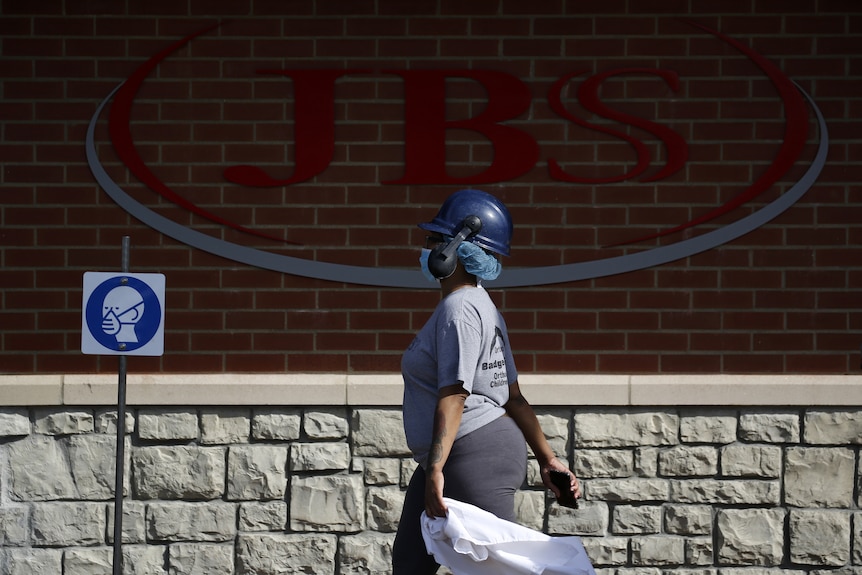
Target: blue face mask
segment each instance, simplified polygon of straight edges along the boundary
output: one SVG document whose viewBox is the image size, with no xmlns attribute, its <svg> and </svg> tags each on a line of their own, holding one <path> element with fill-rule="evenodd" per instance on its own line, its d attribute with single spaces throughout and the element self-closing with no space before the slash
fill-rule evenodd
<svg viewBox="0 0 862 575">
<path fill-rule="evenodd" d="M 457 251 L 460 261 L 467 272 L 478 277 L 479 279 L 489 281 L 496 279 L 500 274 L 502 269 L 502 265 L 497 258 L 487 252 L 480 247 L 470 242 L 463 242 L 458 246 Z"/>
<path fill-rule="evenodd" d="M 438 280 L 430 271 L 428 264 L 429 257 L 431 253 L 431 249 L 423 248 L 421 251 L 419 260 L 421 270 L 426 279 L 437 284 Z"/>
</svg>

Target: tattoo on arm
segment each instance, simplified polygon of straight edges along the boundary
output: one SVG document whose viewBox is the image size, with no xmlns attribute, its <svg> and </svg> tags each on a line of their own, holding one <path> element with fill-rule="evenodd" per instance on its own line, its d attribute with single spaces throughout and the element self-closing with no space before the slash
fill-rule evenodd
<svg viewBox="0 0 862 575">
<path fill-rule="evenodd" d="M 435 418 L 435 428 L 428 460 L 429 465 L 433 465 L 441 461 L 443 453 L 443 448 L 442 443 L 443 439 L 446 435 L 446 420 L 444 415 L 438 413 Z"/>
</svg>

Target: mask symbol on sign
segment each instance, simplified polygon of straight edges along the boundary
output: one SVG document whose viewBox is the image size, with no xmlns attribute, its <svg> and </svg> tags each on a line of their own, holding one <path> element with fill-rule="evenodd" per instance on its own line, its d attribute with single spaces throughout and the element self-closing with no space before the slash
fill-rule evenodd
<svg viewBox="0 0 862 575">
<path fill-rule="evenodd" d="M 143 298 L 139 292 L 129 286 L 120 286 L 111 290 L 106 296 L 103 304 L 102 329 L 105 334 L 115 336 L 118 343 L 137 343 L 138 339 L 135 330 L 135 325 L 140 321 L 144 311 L 144 303 Z"/>
</svg>

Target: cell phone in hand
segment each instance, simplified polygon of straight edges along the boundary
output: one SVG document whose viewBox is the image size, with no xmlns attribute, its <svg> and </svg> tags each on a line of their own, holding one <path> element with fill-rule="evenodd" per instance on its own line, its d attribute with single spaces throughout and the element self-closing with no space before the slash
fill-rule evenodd
<svg viewBox="0 0 862 575">
<path fill-rule="evenodd" d="M 560 495 L 556 501 L 562 506 L 578 509 L 578 502 L 571 487 L 570 473 L 557 470 L 549 470 L 551 482 L 560 490 Z"/>
</svg>

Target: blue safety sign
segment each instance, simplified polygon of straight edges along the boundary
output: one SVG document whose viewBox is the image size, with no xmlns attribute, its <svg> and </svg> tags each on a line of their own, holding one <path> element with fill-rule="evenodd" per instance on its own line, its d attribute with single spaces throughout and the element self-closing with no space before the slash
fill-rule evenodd
<svg viewBox="0 0 862 575">
<path fill-rule="evenodd" d="M 161 274 L 137 274 L 98 272 L 85 272 L 84 277 L 82 316 L 82 340 L 81 349 L 84 354 L 101 355 L 121 355 L 162 356 L 164 351 L 164 312 L 165 276 Z"/>
</svg>

